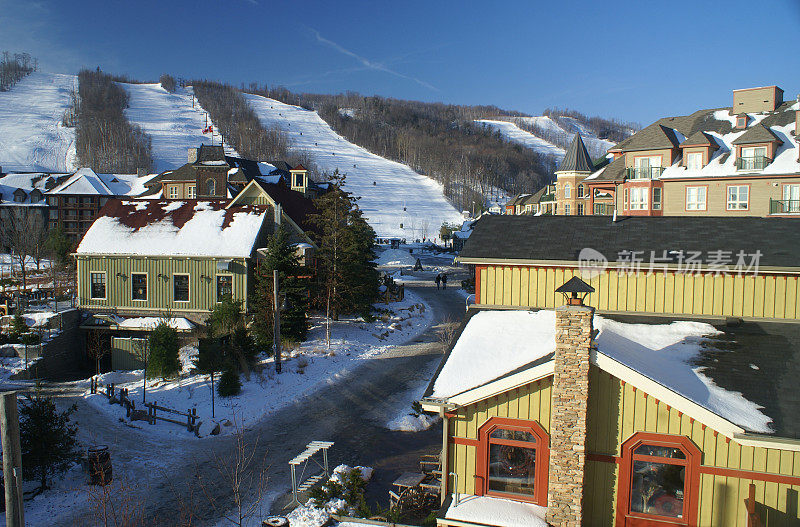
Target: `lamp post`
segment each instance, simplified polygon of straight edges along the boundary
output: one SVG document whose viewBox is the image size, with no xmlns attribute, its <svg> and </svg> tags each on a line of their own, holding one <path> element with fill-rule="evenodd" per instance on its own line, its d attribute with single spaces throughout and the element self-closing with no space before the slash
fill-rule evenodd
<svg viewBox="0 0 800 527">
<path fill-rule="evenodd" d="M 580 306 L 584 305 L 584 299 L 591 293 L 595 291 L 593 287 L 575 275 L 571 279 L 555 290 L 555 291 L 563 294 L 567 305 L 576 306 Z"/>
</svg>

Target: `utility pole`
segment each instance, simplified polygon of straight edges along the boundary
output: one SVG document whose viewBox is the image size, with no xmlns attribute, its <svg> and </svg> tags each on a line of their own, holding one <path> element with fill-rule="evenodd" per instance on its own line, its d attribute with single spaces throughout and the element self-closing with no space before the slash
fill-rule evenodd
<svg viewBox="0 0 800 527">
<path fill-rule="evenodd" d="M 16 392 L 7 392 L 0 395 L 0 432 L 3 454 L 3 470 L 5 493 L 6 527 L 24 527 L 24 515 L 22 487 L 22 468 L 19 429 L 19 419 Z"/>
<path fill-rule="evenodd" d="M 279 284 L 278 271 L 276 268 L 273 272 L 273 291 L 274 313 L 274 328 L 273 332 L 274 340 L 275 365 L 276 373 L 281 373 L 281 356 L 280 333 L 280 314 L 279 291 Z"/>
</svg>

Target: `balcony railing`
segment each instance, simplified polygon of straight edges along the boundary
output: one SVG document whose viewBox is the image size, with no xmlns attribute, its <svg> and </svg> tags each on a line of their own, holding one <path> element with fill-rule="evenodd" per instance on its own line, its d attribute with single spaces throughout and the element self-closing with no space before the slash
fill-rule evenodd
<svg viewBox="0 0 800 527">
<path fill-rule="evenodd" d="M 613 215 L 614 209 L 614 204 L 594 203 L 593 215 Z"/>
<path fill-rule="evenodd" d="M 770 199 L 770 214 L 800 214 L 800 200 L 780 200 Z"/>
<path fill-rule="evenodd" d="M 637 167 L 633 168 L 627 168 L 627 179 L 656 179 L 662 174 L 665 169 L 664 167 Z"/>
<path fill-rule="evenodd" d="M 736 166 L 737 170 L 762 170 L 769 164 L 771 160 L 765 156 L 756 156 L 754 157 L 740 157 L 736 159 Z"/>
</svg>

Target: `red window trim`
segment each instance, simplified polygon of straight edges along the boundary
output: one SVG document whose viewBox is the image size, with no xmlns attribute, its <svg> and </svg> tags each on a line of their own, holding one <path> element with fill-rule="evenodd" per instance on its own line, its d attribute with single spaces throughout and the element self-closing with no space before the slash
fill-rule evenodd
<svg viewBox="0 0 800 527">
<path fill-rule="evenodd" d="M 617 514 L 616 527 L 657 525 L 665 527 L 671 525 L 691 527 L 697 527 L 697 521 L 699 502 L 700 466 L 702 454 L 698 447 L 688 438 L 684 436 L 661 434 L 645 432 L 639 432 L 634 434 L 622 444 L 618 488 Z M 633 453 L 637 448 L 645 444 L 678 448 L 684 452 L 686 459 L 670 459 L 669 463 L 682 465 L 686 466 L 684 505 L 685 514 L 683 518 L 669 518 L 632 512 L 630 510 L 630 499 L 632 480 Z M 662 460 L 665 458 L 653 458 L 653 460 Z M 646 458 L 640 455 L 636 458 Z"/>
<path fill-rule="evenodd" d="M 478 444 L 476 456 L 476 469 L 475 494 L 479 496 L 492 496 L 537 504 L 543 506 L 547 506 L 547 490 L 548 484 L 550 439 L 549 435 L 539 423 L 534 421 L 500 417 L 491 417 L 478 430 Z M 536 449 L 536 471 L 534 483 L 534 496 L 526 496 L 490 491 L 486 488 L 488 480 L 488 471 L 489 437 L 492 432 L 499 428 L 529 432 L 537 439 L 535 444 L 526 443 L 509 440 L 492 440 L 493 443 L 513 444 L 519 442 L 518 446 Z"/>
</svg>

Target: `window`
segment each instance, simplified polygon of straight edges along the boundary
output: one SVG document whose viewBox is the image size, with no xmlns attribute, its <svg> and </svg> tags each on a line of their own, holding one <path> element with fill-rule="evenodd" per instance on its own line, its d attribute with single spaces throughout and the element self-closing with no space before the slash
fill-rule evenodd
<svg viewBox="0 0 800 527">
<path fill-rule="evenodd" d="M 179 194 L 178 190 L 179 190 L 177 185 L 172 185 L 168 187 L 168 191 L 169 199 L 177 199 Z"/>
<path fill-rule="evenodd" d="M 189 275 L 181 274 L 173 275 L 173 297 L 175 302 L 189 302 Z"/>
<path fill-rule="evenodd" d="M 187 198 L 190 199 L 195 199 L 196 197 L 196 186 L 194 185 L 191 185 L 187 186 Z"/>
<path fill-rule="evenodd" d="M 537 503 L 545 505 L 547 498 L 547 479 L 549 464 L 549 437 L 539 424 L 533 421 L 497 417 L 493 417 L 481 426 L 478 432 L 480 444 L 477 454 L 476 471 L 476 495 L 492 495 Z"/>
<path fill-rule="evenodd" d="M 697 210 L 706 210 L 707 206 L 707 194 L 706 196 L 707 187 L 704 186 L 700 187 L 686 187 L 686 211 Z"/>
<path fill-rule="evenodd" d="M 648 210 L 648 198 L 649 188 L 645 187 L 635 187 L 630 189 L 630 210 Z"/>
<path fill-rule="evenodd" d="M 206 180 L 206 195 L 211 196 L 215 195 L 216 194 L 215 189 L 215 181 L 210 178 Z"/>
<path fill-rule="evenodd" d="M 620 466 L 620 489 L 618 507 L 618 513 L 631 519 L 640 518 L 663 522 L 664 525 L 692 525 L 696 517 L 698 499 L 700 451 L 687 437 L 639 432 L 624 443 L 622 449 L 622 462 Z"/>
<path fill-rule="evenodd" d="M 783 201 L 779 210 L 779 212 L 783 212 L 796 213 L 800 212 L 800 185 L 788 184 L 790 185 L 784 185 L 782 193 Z"/>
<path fill-rule="evenodd" d="M 570 215 L 571 213 L 571 208 L 570 204 L 565 204 L 564 209 L 564 214 L 566 215 Z"/>
<path fill-rule="evenodd" d="M 661 160 L 661 156 L 650 156 L 646 157 L 636 157 L 634 160 L 634 164 L 633 179 L 650 179 L 656 176 L 660 175 Z"/>
<path fill-rule="evenodd" d="M 583 184 L 579 184 L 577 188 L 577 196 L 578 198 L 582 198 L 586 197 L 585 188 Z"/>
<path fill-rule="evenodd" d="M 147 300 L 147 273 L 131 273 L 132 299 L 134 300 Z"/>
<path fill-rule="evenodd" d="M 732 185 L 727 187 L 727 210 L 747 210 L 749 205 L 749 185 Z"/>
<path fill-rule="evenodd" d="M 582 216 L 580 215 L 584 215 L 584 204 L 582 203 L 578 203 L 577 206 L 577 215 Z"/>
<path fill-rule="evenodd" d="M 738 116 L 736 122 L 736 127 L 739 128 L 745 128 L 747 125 L 747 117 L 745 116 Z"/>
<path fill-rule="evenodd" d="M 661 188 L 655 187 L 657 188 L 653 188 L 653 193 L 652 210 L 661 210 L 662 192 Z"/>
<path fill-rule="evenodd" d="M 567 182 L 564 186 L 564 197 L 566 198 L 570 198 L 571 196 L 571 185 L 568 183 Z"/>
<path fill-rule="evenodd" d="M 303 187 L 304 185 L 304 175 L 295 173 L 293 176 L 294 183 L 293 184 L 294 187 Z"/>
<path fill-rule="evenodd" d="M 216 283 L 216 290 L 217 302 L 222 302 L 225 297 L 232 297 L 232 275 L 218 275 Z"/>
<path fill-rule="evenodd" d="M 741 156 L 737 161 L 737 168 L 741 170 L 761 170 L 765 168 L 767 164 L 767 148 L 764 146 L 760 146 L 756 147 L 741 147 Z"/>
<path fill-rule="evenodd" d="M 703 152 L 690 152 L 686 154 L 686 167 L 691 170 L 698 170 L 703 168 Z"/>
<path fill-rule="evenodd" d="M 58 209 L 50 209 L 49 212 L 49 217 L 52 219 L 58 219 Z"/>
<path fill-rule="evenodd" d="M 629 205 L 629 189 L 625 188 L 624 191 L 623 209 L 628 209 Z"/>
<path fill-rule="evenodd" d="M 92 272 L 90 275 L 90 299 L 106 299 L 106 272 Z"/>
</svg>

